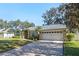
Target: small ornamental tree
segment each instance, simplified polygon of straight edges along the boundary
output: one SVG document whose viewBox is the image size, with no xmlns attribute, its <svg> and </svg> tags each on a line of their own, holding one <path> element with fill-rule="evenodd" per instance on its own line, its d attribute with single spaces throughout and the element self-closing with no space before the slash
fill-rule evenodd
<svg viewBox="0 0 79 59">
<path fill-rule="evenodd" d="M 66 35 L 66 36 L 69 41 L 74 40 L 72 39 L 76 36 L 75 35 L 74 33 L 69 33 L 67 34 Z"/>
<path fill-rule="evenodd" d="M 36 37 L 38 41 L 39 39 L 39 33 L 41 28 L 42 30 L 42 27 L 40 26 L 38 26 L 35 31 L 37 32 L 37 36 Z"/>
</svg>

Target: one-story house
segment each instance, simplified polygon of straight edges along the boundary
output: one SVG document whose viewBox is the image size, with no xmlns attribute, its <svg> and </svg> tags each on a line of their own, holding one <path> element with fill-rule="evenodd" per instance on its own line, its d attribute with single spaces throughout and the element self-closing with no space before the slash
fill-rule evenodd
<svg viewBox="0 0 79 59">
<path fill-rule="evenodd" d="M 9 38 L 16 36 L 14 34 L 14 30 L 11 28 L 7 28 L 9 29 L 5 29 L 1 31 L 0 32 L 0 37 Z"/>
<path fill-rule="evenodd" d="M 53 24 L 55 25 L 51 25 L 41 26 L 40 32 L 39 30 L 39 39 L 47 39 L 56 41 L 56 40 L 60 41 L 65 39 L 65 36 L 64 36 L 66 32 L 66 25 L 60 24 Z M 35 31 L 37 27 L 31 27 L 27 28 L 28 32 L 27 30 L 27 36 L 26 34 L 27 38 L 28 38 L 33 35 L 33 34 L 38 35 L 38 33 L 35 32 L 37 31 Z"/>
</svg>

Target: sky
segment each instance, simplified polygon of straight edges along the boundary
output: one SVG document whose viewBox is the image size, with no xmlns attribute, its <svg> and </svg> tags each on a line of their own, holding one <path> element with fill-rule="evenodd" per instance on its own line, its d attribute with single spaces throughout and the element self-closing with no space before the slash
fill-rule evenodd
<svg viewBox="0 0 79 59">
<path fill-rule="evenodd" d="M 7 21 L 20 19 L 21 21 L 25 21 L 32 22 L 37 26 L 41 26 L 43 24 L 43 20 L 42 16 L 45 11 L 48 10 L 53 7 L 57 7 L 61 4 L 59 3 L 13 3 L 15 4 L 9 3 L 3 3 L 5 4 L 0 4 L 0 19 L 2 19 L 7 20 Z"/>
</svg>

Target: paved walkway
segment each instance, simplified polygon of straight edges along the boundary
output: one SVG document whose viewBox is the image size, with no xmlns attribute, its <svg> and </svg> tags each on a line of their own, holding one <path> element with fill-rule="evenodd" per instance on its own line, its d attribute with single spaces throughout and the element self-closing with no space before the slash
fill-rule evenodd
<svg viewBox="0 0 79 59">
<path fill-rule="evenodd" d="M 40 40 L 35 42 L 22 46 L 23 47 L 19 48 L 8 51 L 4 53 L 1 53 L 0 56 L 62 56 L 63 54 L 63 42 L 61 41 L 54 41 L 44 40 Z"/>
</svg>

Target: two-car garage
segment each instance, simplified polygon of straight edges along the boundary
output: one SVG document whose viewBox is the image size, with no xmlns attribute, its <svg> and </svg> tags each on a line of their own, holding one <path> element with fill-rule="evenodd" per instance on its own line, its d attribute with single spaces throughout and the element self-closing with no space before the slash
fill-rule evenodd
<svg viewBox="0 0 79 59">
<path fill-rule="evenodd" d="M 59 25 L 51 25 L 49 26 L 44 26 L 42 30 L 40 32 L 39 38 L 41 39 L 45 39 L 46 40 L 47 39 L 55 41 L 60 41 L 64 40 L 64 37 L 66 26 L 62 25 L 61 26 Z M 59 27 L 58 28 L 58 26 L 59 26 Z"/>
<path fill-rule="evenodd" d="M 41 32 L 40 35 L 40 39 L 47 39 L 57 41 L 59 41 L 63 40 L 63 33 L 61 32 Z"/>
</svg>

